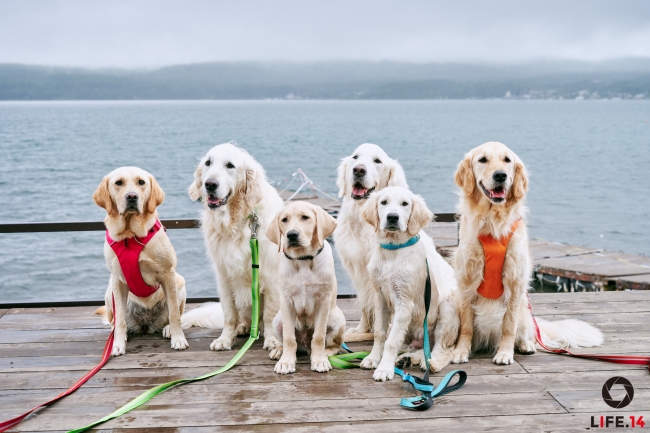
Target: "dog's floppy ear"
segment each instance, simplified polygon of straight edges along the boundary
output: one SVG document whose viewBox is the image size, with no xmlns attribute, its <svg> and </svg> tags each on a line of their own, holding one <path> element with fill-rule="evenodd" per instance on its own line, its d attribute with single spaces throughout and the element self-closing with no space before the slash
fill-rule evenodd
<svg viewBox="0 0 650 433">
<path fill-rule="evenodd" d="M 314 210 L 316 218 L 316 224 L 312 240 L 312 245 L 317 242 L 318 248 L 322 247 L 326 238 L 330 236 L 335 230 L 337 225 L 337 221 L 327 212 L 323 208 L 319 206 L 314 206 Z"/>
<path fill-rule="evenodd" d="M 191 199 L 193 201 L 199 200 L 202 196 L 202 179 L 203 175 L 202 170 L 203 165 L 200 163 L 196 169 L 194 173 L 194 182 L 190 186 L 188 191 Z"/>
<path fill-rule="evenodd" d="M 377 194 L 372 194 L 366 201 L 361 210 L 361 217 L 368 223 L 372 225 L 378 232 L 380 224 L 378 210 L 378 198 Z"/>
<path fill-rule="evenodd" d="M 471 163 L 471 154 L 466 154 L 463 160 L 459 165 L 457 170 L 455 174 L 455 183 L 462 189 L 466 196 L 471 196 L 476 188 L 476 182 Z"/>
<path fill-rule="evenodd" d="M 528 176 L 527 171 L 523 163 L 517 158 L 516 160 L 515 171 L 512 187 L 511 187 L 507 201 L 512 201 L 514 204 L 524 198 L 528 190 Z"/>
<path fill-rule="evenodd" d="M 342 159 L 338 167 L 337 172 L 337 179 L 336 184 L 339 189 L 339 198 L 349 195 L 347 178 L 348 164 L 348 157 Z"/>
<path fill-rule="evenodd" d="M 393 186 L 406 188 L 408 187 L 405 175 L 402 167 L 400 163 L 395 160 L 391 160 L 391 166 L 389 172 L 386 186 L 389 187 Z"/>
<path fill-rule="evenodd" d="M 244 187 L 243 191 L 244 198 L 248 207 L 252 209 L 254 207 L 262 200 L 263 196 L 262 187 L 265 174 L 260 164 L 253 163 L 246 166 Z"/>
<path fill-rule="evenodd" d="M 117 211 L 116 207 L 113 203 L 109 190 L 109 177 L 105 176 L 102 180 L 97 188 L 94 193 L 92 197 L 95 203 L 99 206 L 105 209 L 110 216 Z"/>
<path fill-rule="evenodd" d="M 163 203 L 165 195 L 164 191 L 162 190 L 154 176 L 150 175 L 150 181 L 151 187 L 150 194 L 147 201 L 146 205 L 146 209 L 149 214 L 153 214 L 158 206 L 159 206 Z"/>
<path fill-rule="evenodd" d="M 413 199 L 411 211 L 407 225 L 407 232 L 410 236 L 414 236 L 433 219 L 433 214 L 427 207 L 423 199 L 419 196 L 414 196 Z"/>
<path fill-rule="evenodd" d="M 282 238 L 283 238 L 279 223 L 280 221 L 280 216 L 283 211 L 279 211 L 274 217 L 270 223 L 266 231 L 266 235 L 269 240 L 274 244 L 278 245 L 278 253 L 282 248 Z"/>
</svg>

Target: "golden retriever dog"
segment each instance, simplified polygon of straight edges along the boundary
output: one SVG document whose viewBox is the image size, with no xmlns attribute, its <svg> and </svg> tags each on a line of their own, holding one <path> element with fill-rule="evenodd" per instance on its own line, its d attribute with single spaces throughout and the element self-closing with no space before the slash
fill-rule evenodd
<svg viewBox="0 0 650 433">
<path fill-rule="evenodd" d="M 442 369 L 450 362 L 459 329 L 459 320 L 457 307 L 456 286 L 453 269 L 436 250 L 433 240 L 421 229 L 434 219 L 423 199 L 406 188 L 398 187 L 388 187 L 370 196 L 363 208 L 362 216 L 374 230 L 374 241 L 367 269 L 378 292 L 376 296 L 374 344 L 371 352 L 360 364 L 362 368 L 369 369 L 376 368 L 372 378 L 378 381 L 392 380 L 398 354 L 407 345 L 420 350 L 402 355 L 414 363 L 419 363 L 422 369 L 426 368 L 422 348 L 424 332 L 423 326 L 425 314 L 425 285 L 428 273 L 431 281 L 431 297 L 428 316 L 428 331 L 434 346 L 431 354 L 430 367 L 434 372 Z"/>
<path fill-rule="evenodd" d="M 194 174 L 194 181 L 189 188 L 189 194 L 192 200 L 201 200 L 204 205 L 201 221 L 206 248 L 213 263 L 221 303 L 208 303 L 183 315 L 183 326 L 205 326 L 215 328 L 223 326 L 222 335 L 213 341 L 210 347 L 214 351 L 230 350 L 237 335 L 245 336 L 250 332 L 251 320 L 251 284 L 250 217 L 255 211 L 259 224 L 257 232 L 259 248 L 261 320 L 260 329 L 264 336 L 264 349 L 273 350 L 281 345 L 272 330 L 272 322 L 279 309 L 280 280 L 279 273 L 281 261 L 284 257 L 267 237 L 267 231 L 272 219 L 283 208 L 284 203 L 273 186 L 268 182 L 263 168 L 251 155 L 231 142 L 215 146 L 202 158 Z"/>
<path fill-rule="evenodd" d="M 455 272 L 462 301 L 461 310 L 461 329 L 454 356 L 453 362 L 467 362 L 471 352 L 478 350 L 496 351 L 493 361 L 497 364 L 513 364 L 514 349 L 526 355 L 536 352 L 534 324 L 529 310 L 527 293 L 533 269 L 529 251 L 526 221 L 527 209 L 524 202 L 528 187 L 527 171 L 522 161 L 513 151 L 501 143 L 488 142 L 468 152 L 456 171 L 455 182 L 461 189 L 458 213 L 462 216 L 460 223 L 459 244 L 455 257 Z M 555 348 L 601 345 L 603 337 L 599 330 L 584 322 L 573 320 L 549 322 L 537 318 L 545 345 Z"/>
<path fill-rule="evenodd" d="M 335 246 L 342 263 L 348 273 L 357 292 L 357 302 L 361 311 L 361 317 L 358 326 L 349 330 L 348 333 L 366 333 L 373 332 L 373 322 L 376 290 L 373 286 L 373 280 L 368 272 L 367 267 L 376 242 L 375 230 L 361 215 L 361 208 L 372 192 L 378 192 L 389 186 L 408 187 L 402 167 L 397 161 L 392 159 L 377 145 L 367 143 L 359 146 L 350 156 L 343 158 L 338 168 L 337 186 L 339 187 L 339 197 L 343 198 L 342 206 L 338 216 L 338 224 L 334 234 Z"/>
<path fill-rule="evenodd" d="M 108 238 L 104 244 L 104 256 L 111 275 L 105 297 L 105 307 L 99 309 L 96 313 L 104 315 L 109 323 L 115 318 L 115 331 L 112 356 L 125 354 L 127 333 L 151 333 L 159 331 L 169 324 L 163 335 L 171 340 L 171 348 L 179 350 L 187 349 L 188 344 L 181 327 L 180 318 L 185 309 L 186 291 L 184 278 L 175 272 L 177 261 L 175 252 L 165 230 L 157 226 L 158 216 L 156 208 L 164 201 L 164 192 L 151 174 L 137 167 L 121 167 L 105 176 L 93 194 L 94 202 L 106 210 L 107 215 L 104 221 L 111 243 Z M 145 297 L 136 296 L 129 287 L 118 257 L 111 245 L 115 243 L 141 243 L 141 239 L 155 232 L 137 257 L 138 268 L 126 275 L 141 274 L 141 280 L 155 292 Z M 113 312 L 113 298 L 116 304 Z"/>
<path fill-rule="evenodd" d="M 310 352 L 311 366 L 312 371 L 328 372 L 332 367 L 327 357 L 338 353 L 342 345 L 346 322 L 343 313 L 336 304 L 337 294 L 337 284 L 332 250 L 326 238 L 331 235 L 336 227 L 336 220 L 320 207 L 306 202 L 293 202 L 278 213 L 267 229 L 267 235 L 270 241 L 277 244 L 284 257 L 280 265 L 281 293 L 281 308 L 272 323 L 277 337 L 283 341 L 283 346 L 272 351 L 270 355 L 271 359 L 279 359 L 274 371 L 282 375 L 295 372 L 297 348 Z"/>
</svg>

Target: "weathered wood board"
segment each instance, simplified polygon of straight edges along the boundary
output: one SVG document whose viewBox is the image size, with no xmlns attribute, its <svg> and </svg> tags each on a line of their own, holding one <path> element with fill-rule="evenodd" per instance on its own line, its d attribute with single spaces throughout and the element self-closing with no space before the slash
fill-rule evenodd
<svg viewBox="0 0 650 433">
<path fill-rule="evenodd" d="M 449 395 L 438 398 L 433 408 L 425 412 L 410 412 L 399 407 L 399 398 L 417 395 L 411 387 L 400 380 L 375 384 L 370 372 L 362 370 L 334 370 L 324 375 L 310 371 L 307 355 L 300 357 L 296 373 L 283 377 L 272 372 L 274 363 L 257 342 L 232 371 L 209 380 L 169 390 L 133 412 L 103 425 L 101 431 L 124 432 L 143 431 L 168 432 L 259 431 L 263 432 L 346 431 L 400 432 L 435 429 L 453 432 L 486 430 L 549 431 L 575 431 L 589 429 L 591 416 L 632 414 L 650 419 L 650 381 L 647 368 L 576 359 L 537 351 L 535 355 L 516 355 L 514 366 L 493 365 L 490 354 L 478 354 L 461 367 L 470 376 L 464 388 Z M 0 419 L 6 419 L 58 394 L 96 364 L 109 330 L 93 312 L 95 307 L 0 310 Z M 106 415 L 150 387 L 173 380 L 207 373 L 226 363 L 235 352 L 211 352 L 208 346 L 221 331 L 192 328 L 185 331 L 191 348 L 182 352 L 173 351 L 160 335 L 132 336 L 127 344 L 127 355 L 114 359 L 75 394 L 27 419 L 13 431 L 58 431 L 78 427 Z M 596 352 L 609 353 L 646 353 L 650 351 L 650 292 L 628 292 L 532 294 L 531 299 L 537 315 L 549 319 L 580 318 L 600 327 L 605 335 L 605 345 Z M 611 376 L 624 376 L 634 385 L 635 397 L 625 410 L 612 409 L 602 401 L 601 387 Z M 339 304 L 352 325 L 359 315 L 353 300 L 340 299 Z M 369 350 L 371 341 L 349 345 L 355 350 Z M 432 377 L 434 383 L 447 372 L 460 366 L 451 366 Z"/>
</svg>

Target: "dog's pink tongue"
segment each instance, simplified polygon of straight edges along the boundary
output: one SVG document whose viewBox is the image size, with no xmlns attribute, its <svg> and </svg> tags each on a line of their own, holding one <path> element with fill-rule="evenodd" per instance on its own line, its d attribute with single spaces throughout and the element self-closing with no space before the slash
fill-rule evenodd
<svg viewBox="0 0 650 433">
<path fill-rule="evenodd" d="M 211 204 L 218 204 L 220 203 L 220 199 L 211 197 L 209 195 L 208 199 L 208 203 Z"/>
<path fill-rule="evenodd" d="M 506 190 L 502 189 L 498 191 L 494 190 L 490 191 L 490 194 L 492 198 L 505 198 L 505 191 Z"/>
<path fill-rule="evenodd" d="M 352 193 L 356 196 L 364 196 L 367 192 L 368 190 L 364 188 L 354 187 Z"/>
</svg>

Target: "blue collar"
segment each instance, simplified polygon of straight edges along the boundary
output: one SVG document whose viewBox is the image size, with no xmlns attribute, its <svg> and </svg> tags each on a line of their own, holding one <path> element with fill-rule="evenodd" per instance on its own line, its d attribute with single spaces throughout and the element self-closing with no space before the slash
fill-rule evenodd
<svg viewBox="0 0 650 433">
<path fill-rule="evenodd" d="M 395 250 L 408 247 L 413 245 L 417 243 L 420 239 L 420 235 L 418 234 L 418 235 L 414 236 L 404 243 L 400 244 L 396 244 L 390 243 L 383 244 L 381 243 L 379 244 L 381 248 L 389 250 Z"/>
</svg>

